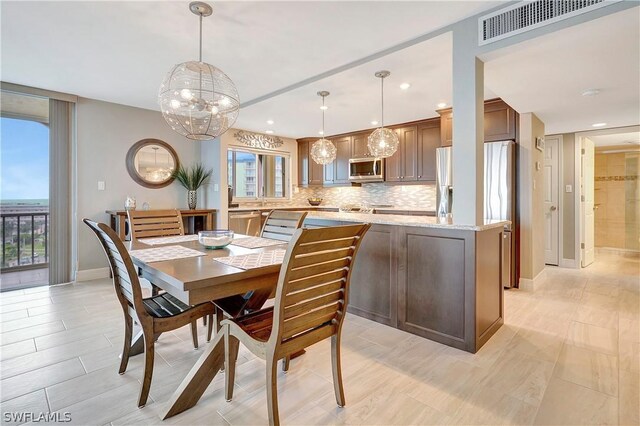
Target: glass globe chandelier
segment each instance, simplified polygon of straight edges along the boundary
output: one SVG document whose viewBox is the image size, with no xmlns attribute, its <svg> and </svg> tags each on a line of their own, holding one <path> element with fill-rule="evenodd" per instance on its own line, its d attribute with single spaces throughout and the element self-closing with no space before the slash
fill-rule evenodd
<svg viewBox="0 0 640 426">
<path fill-rule="evenodd" d="M 235 122 L 239 113 L 240 102 L 237 90 L 231 79 L 220 69 L 202 61 L 202 20 L 213 13 L 212 6 L 202 2 L 192 2 L 189 6 L 191 12 L 199 16 L 199 60 L 186 62 L 175 65 L 167 74 L 159 89 L 158 100 L 164 118 L 174 131 L 192 140 L 211 140 L 225 133 Z"/>
<path fill-rule="evenodd" d="M 313 143 L 310 152 L 312 159 L 318 164 L 324 165 L 329 164 L 335 160 L 337 152 L 335 145 L 330 141 L 324 138 L 325 130 L 325 112 L 327 108 L 325 105 L 325 97 L 329 95 L 330 93 L 326 91 L 319 91 L 317 94 L 322 97 L 322 104 L 321 108 L 322 112 L 322 138 Z"/>
<path fill-rule="evenodd" d="M 375 76 L 381 79 L 381 114 L 380 127 L 373 132 L 368 138 L 367 146 L 371 155 L 377 158 L 384 158 L 392 156 L 398 150 L 399 140 L 397 134 L 392 130 L 384 128 L 384 79 L 390 75 L 390 71 L 380 71 L 375 73 Z"/>
</svg>

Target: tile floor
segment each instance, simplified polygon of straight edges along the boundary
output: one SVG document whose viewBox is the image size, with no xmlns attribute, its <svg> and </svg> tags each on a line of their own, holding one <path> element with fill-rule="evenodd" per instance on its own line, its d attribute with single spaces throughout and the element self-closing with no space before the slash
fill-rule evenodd
<svg viewBox="0 0 640 426">
<path fill-rule="evenodd" d="M 283 424 L 638 424 L 640 420 L 640 259 L 602 254 L 593 266 L 580 271 L 548 267 L 545 280 L 532 292 L 514 290 L 506 291 L 506 323 L 481 351 L 473 355 L 350 315 L 346 319 L 343 342 L 343 367 L 347 406 L 341 409 L 336 406 L 332 386 L 328 340 L 313 346 L 304 356 L 292 361 L 290 372 L 279 376 L 280 413 Z M 163 335 L 159 340 L 150 402 L 143 410 L 136 407 L 142 363 L 141 357 L 132 358 L 126 375 L 117 375 L 118 356 L 123 336 L 121 313 L 108 279 L 73 285 L 21 290 L 0 294 L 1 312 L 1 395 L 2 423 L 9 423 L 6 412 L 69 412 L 73 424 L 117 425 L 142 424 L 267 424 L 264 363 L 243 349 L 239 358 L 234 401 L 224 401 L 222 374 L 216 378 L 196 407 L 163 423 L 157 414 L 202 352 L 192 349 L 188 328 Z"/>
</svg>

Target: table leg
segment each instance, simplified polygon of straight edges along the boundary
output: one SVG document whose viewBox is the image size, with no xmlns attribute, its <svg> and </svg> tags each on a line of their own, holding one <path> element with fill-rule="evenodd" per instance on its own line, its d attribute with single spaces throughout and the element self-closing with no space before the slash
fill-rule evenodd
<svg viewBox="0 0 640 426">
<path fill-rule="evenodd" d="M 225 352 L 224 343 L 224 333 L 218 333 L 212 343 L 207 345 L 206 349 L 172 396 L 167 405 L 168 409 L 160 416 L 163 420 L 180 413 L 192 407 L 196 404 L 224 363 Z"/>
</svg>

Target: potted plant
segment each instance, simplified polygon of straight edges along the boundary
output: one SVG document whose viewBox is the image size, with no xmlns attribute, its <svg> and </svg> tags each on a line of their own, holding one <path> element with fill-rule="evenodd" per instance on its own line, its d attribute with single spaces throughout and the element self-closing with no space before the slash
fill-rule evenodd
<svg viewBox="0 0 640 426">
<path fill-rule="evenodd" d="M 189 209 L 195 209 L 197 204 L 197 190 L 208 181 L 212 173 L 213 169 L 206 170 L 199 162 L 189 168 L 185 168 L 181 165 L 173 172 L 173 178 L 181 184 L 185 188 L 188 190 L 188 205 Z"/>
</svg>

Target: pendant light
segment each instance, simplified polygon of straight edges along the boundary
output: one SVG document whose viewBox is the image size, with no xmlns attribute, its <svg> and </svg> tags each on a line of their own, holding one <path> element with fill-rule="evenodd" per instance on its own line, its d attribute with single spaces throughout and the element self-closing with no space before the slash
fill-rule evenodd
<svg viewBox="0 0 640 426">
<path fill-rule="evenodd" d="M 373 132 L 368 138 L 368 148 L 371 155 L 377 158 L 384 158 L 392 156 L 398 150 L 399 140 L 397 134 L 392 130 L 384 128 L 384 79 L 390 75 L 390 71 L 380 71 L 375 73 L 376 77 L 381 79 L 381 114 L 380 127 Z"/>
<path fill-rule="evenodd" d="M 325 111 L 329 108 L 325 106 L 325 97 L 331 94 L 327 91 L 320 91 L 316 93 L 322 97 L 322 104 L 321 108 L 322 112 L 322 138 L 313 143 L 310 152 L 312 159 L 318 164 L 324 165 L 329 164 L 335 160 L 337 154 L 335 145 L 330 141 L 324 138 L 325 130 Z"/>
<path fill-rule="evenodd" d="M 192 140 L 208 140 L 216 138 L 226 132 L 235 122 L 239 113 L 240 101 L 236 87 L 229 77 L 220 69 L 202 61 L 202 19 L 213 14 L 213 9 L 209 4 L 202 2 L 191 2 L 189 6 L 190 11 L 199 17 L 199 60 L 181 63 L 176 65 L 169 71 L 159 89 L 158 100 L 164 118 L 174 131 Z"/>
</svg>

